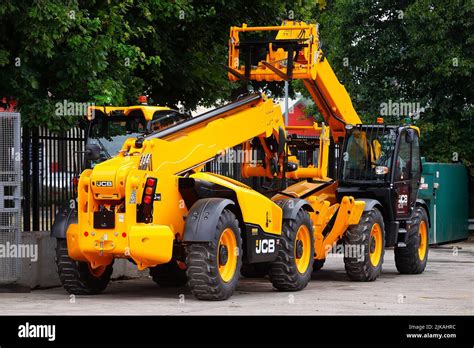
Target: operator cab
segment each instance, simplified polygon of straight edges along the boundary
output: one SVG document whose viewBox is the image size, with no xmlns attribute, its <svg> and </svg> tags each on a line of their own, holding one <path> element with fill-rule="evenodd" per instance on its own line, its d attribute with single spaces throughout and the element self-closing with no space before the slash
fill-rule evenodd
<svg viewBox="0 0 474 348">
<path fill-rule="evenodd" d="M 142 111 L 138 109 L 125 114 L 124 110 L 114 110 L 108 113 L 105 113 L 98 109 L 94 110 L 94 116 L 87 128 L 87 145 L 97 145 L 100 150 L 98 158 L 94 160 L 89 161 L 87 168 L 92 168 L 97 164 L 117 155 L 126 139 L 131 138 L 137 138 L 156 131 L 165 129 L 191 118 L 191 115 L 182 113 L 173 109 L 161 108 L 158 110 L 154 111 L 151 117 L 146 117 Z"/>
<path fill-rule="evenodd" d="M 87 138 L 87 145 L 94 144 L 98 145 L 100 149 L 99 159 L 91 161 L 91 167 L 116 155 L 120 150 L 125 140 L 132 137 L 137 137 L 145 133 L 147 128 L 147 122 L 143 116 L 139 114 L 132 116 L 117 115 L 105 116 L 98 115 L 90 123 Z"/>
<path fill-rule="evenodd" d="M 410 126 L 391 126 L 382 124 L 370 125 L 346 126 L 347 133 L 344 143 L 340 163 L 338 195 L 352 195 L 356 198 L 369 198 L 378 200 L 385 207 L 393 207 L 384 211 L 384 218 L 390 221 L 397 220 L 406 220 L 410 218 L 412 210 L 415 204 L 421 176 L 421 162 L 419 150 L 419 134 L 417 128 Z"/>
</svg>

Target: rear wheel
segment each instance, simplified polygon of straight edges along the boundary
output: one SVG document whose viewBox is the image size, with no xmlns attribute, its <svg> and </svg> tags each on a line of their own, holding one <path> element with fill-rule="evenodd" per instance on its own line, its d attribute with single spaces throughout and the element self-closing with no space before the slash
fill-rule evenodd
<svg viewBox="0 0 474 348">
<path fill-rule="evenodd" d="M 344 247 L 344 261 L 346 272 L 351 280 L 360 281 L 374 281 L 381 273 L 385 248 L 385 238 L 383 217 L 378 209 L 374 209 L 364 212 L 358 225 L 350 226 L 344 235 L 343 239 Z"/>
<path fill-rule="evenodd" d="M 270 272 L 270 279 L 274 287 L 279 290 L 286 291 L 296 291 L 304 289 L 310 280 L 313 266 L 314 249 L 312 224 L 308 214 L 305 210 L 300 209 L 297 214 L 296 219 L 285 219 L 283 222 L 280 246 L 277 258 L 271 265 Z"/>
<path fill-rule="evenodd" d="M 186 274 L 186 268 L 184 263 L 180 263 L 175 260 L 171 260 L 169 263 L 158 265 L 149 269 L 150 276 L 151 276 L 154 282 L 163 287 L 177 286 L 181 286 L 185 285 L 187 281 Z"/>
<path fill-rule="evenodd" d="M 407 227 L 407 239 L 405 247 L 395 247 L 395 263 L 398 271 L 403 274 L 419 274 L 423 272 L 426 267 L 428 256 L 429 246 L 428 223 L 428 217 L 424 208 L 417 206 L 414 211 L 411 218 L 412 223 L 408 229 Z"/>
<path fill-rule="evenodd" d="M 214 234 L 210 243 L 193 243 L 188 245 L 186 263 L 188 267 L 186 272 L 188 280 L 188 285 L 196 298 L 203 300 L 224 300 L 229 298 L 233 293 L 236 287 L 240 274 L 241 262 L 241 247 L 242 243 L 241 238 L 239 224 L 234 213 L 227 209 L 224 209 L 219 218 Z"/>
<path fill-rule="evenodd" d="M 100 293 L 108 286 L 113 269 L 112 264 L 93 269 L 88 262 L 75 261 L 69 257 L 67 249 L 67 239 L 57 239 L 56 256 L 56 260 L 59 278 L 65 290 L 71 294 L 80 295 L 91 295 Z"/>
</svg>

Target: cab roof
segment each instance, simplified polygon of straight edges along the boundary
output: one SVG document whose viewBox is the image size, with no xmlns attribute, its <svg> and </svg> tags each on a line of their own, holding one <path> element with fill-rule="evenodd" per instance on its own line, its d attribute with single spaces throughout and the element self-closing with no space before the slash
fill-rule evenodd
<svg viewBox="0 0 474 348">
<path fill-rule="evenodd" d="M 92 112 L 99 112 L 105 116 L 128 116 L 137 112 L 141 112 L 147 121 L 151 121 L 156 111 L 173 110 L 168 107 L 160 106 L 137 105 L 135 106 L 91 106 L 88 108 L 87 117 L 88 120 L 93 120 Z"/>
</svg>

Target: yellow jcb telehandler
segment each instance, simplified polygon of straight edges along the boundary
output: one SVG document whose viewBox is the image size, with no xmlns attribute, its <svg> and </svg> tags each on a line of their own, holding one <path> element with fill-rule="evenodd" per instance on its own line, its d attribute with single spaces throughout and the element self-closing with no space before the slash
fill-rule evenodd
<svg viewBox="0 0 474 348">
<path fill-rule="evenodd" d="M 304 289 L 310 279 L 314 252 L 313 229 L 308 213 L 310 206 L 304 199 L 282 199 L 277 203 L 240 182 L 218 175 L 201 171 L 205 164 L 227 149 L 246 142 L 259 143 L 266 153 L 263 163 L 265 175 L 275 177 L 283 170 L 286 135 L 280 108 L 262 94 L 253 94 L 202 115 L 180 121 L 170 126 L 145 135 L 127 139 L 117 155 L 81 173 L 78 188 L 77 220 L 67 214 L 56 222 L 55 235 L 58 242 L 58 268 L 60 278 L 66 290 L 74 294 L 93 294 L 104 290 L 111 276 L 113 260 L 117 258 L 129 259 L 141 270 L 149 268 L 152 276 L 160 284 L 177 284 L 186 282 L 197 299 L 222 300 L 231 296 L 237 284 L 242 264 L 266 263 L 270 264 L 270 279 L 274 287 L 280 290 L 293 291 Z M 90 143 L 86 148 L 89 161 L 99 158 L 100 147 Z M 296 172 L 301 169 L 288 165 L 289 170 Z"/>
</svg>

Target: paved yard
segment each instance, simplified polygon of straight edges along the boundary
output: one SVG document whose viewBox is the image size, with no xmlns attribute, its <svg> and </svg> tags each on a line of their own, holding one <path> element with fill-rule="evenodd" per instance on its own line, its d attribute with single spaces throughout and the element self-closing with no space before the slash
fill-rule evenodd
<svg viewBox="0 0 474 348">
<path fill-rule="evenodd" d="M 268 279 L 248 279 L 242 278 L 235 294 L 230 300 L 221 302 L 207 302 L 195 300 L 187 288 L 160 288 L 149 279 L 120 280 L 112 282 L 103 294 L 91 297 L 79 296 L 72 298 L 61 288 L 38 290 L 27 293 L 0 293 L 0 313 L 6 315 L 53 315 L 57 314 L 74 315 L 108 314 L 117 315 L 168 315 L 179 314 L 202 315 L 243 315 L 247 314 L 280 315 L 320 315 L 336 314 L 365 315 L 369 314 L 384 315 L 406 314 L 411 315 L 474 315 L 474 243 L 458 243 L 457 253 L 451 245 L 430 250 L 429 262 L 425 273 L 418 275 L 400 275 L 396 270 L 393 257 L 393 250 L 387 250 L 385 260 L 383 273 L 377 281 L 368 283 L 352 282 L 346 278 L 342 258 L 330 258 L 323 269 L 313 275 L 313 279 L 304 291 L 293 293 L 284 293 L 273 290 Z"/>
</svg>

